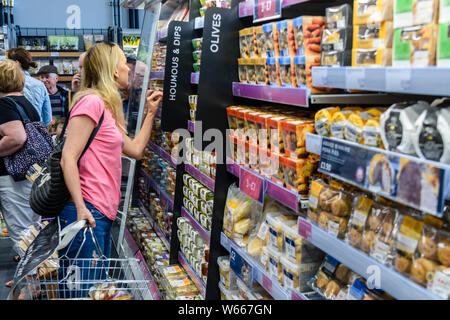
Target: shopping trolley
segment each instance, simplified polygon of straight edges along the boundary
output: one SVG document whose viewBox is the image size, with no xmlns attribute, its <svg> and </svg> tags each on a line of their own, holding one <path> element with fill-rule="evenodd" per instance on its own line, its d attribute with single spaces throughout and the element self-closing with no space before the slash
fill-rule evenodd
<svg viewBox="0 0 450 320">
<path fill-rule="evenodd" d="M 30 275 L 25 276 L 18 285 L 20 291 L 19 300 L 57 300 L 61 299 L 88 300 L 152 300 L 150 289 L 151 281 L 146 279 L 142 272 L 148 272 L 148 268 L 143 261 L 135 258 L 106 258 L 100 249 L 94 233 L 90 226 L 85 226 L 81 229 L 83 236 L 80 248 L 74 258 L 68 258 L 65 254 L 57 258 L 51 258 L 46 260 Z M 86 236 L 88 232 L 92 234 L 92 238 L 99 256 L 87 259 L 77 258 L 86 240 Z M 68 241 L 66 236 L 58 247 L 59 250 L 65 247 Z M 69 244 L 69 248 L 73 245 L 74 235 Z"/>
</svg>

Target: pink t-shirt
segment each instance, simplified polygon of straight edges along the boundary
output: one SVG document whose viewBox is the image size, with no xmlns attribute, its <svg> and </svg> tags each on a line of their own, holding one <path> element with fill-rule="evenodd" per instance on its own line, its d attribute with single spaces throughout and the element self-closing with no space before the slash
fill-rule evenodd
<svg viewBox="0 0 450 320">
<path fill-rule="evenodd" d="M 121 196 L 120 189 L 122 169 L 121 157 L 123 146 L 123 134 L 117 127 L 112 112 L 105 105 L 102 99 L 99 96 L 91 94 L 84 97 L 73 107 L 70 118 L 84 115 L 90 117 L 95 123 L 96 127 L 104 110 L 104 118 L 101 126 L 90 146 L 81 159 L 79 163 L 79 174 L 83 199 L 91 203 L 94 207 L 111 220 L 115 220 Z"/>
</svg>

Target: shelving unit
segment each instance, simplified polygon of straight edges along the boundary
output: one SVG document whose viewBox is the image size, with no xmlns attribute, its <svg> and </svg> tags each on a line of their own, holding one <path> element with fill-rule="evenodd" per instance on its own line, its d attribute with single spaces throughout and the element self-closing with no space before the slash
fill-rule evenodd
<svg viewBox="0 0 450 320">
<path fill-rule="evenodd" d="M 173 167 L 176 168 L 177 166 L 177 160 L 174 158 L 167 152 L 161 148 L 161 147 L 150 141 L 149 144 L 150 149 L 153 151 L 166 161 Z"/>
<path fill-rule="evenodd" d="M 174 205 L 174 201 L 171 196 L 161 189 L 160 185 L 155 181 L 143 170 L 141 170 L 141 175 L 148 181 L 150 186 L 154 189 L 160 198 L 168 204 L 168 208 L 169 210 L 173 210 Z"/>
<path fill-rule="evenodd" d="M 252 0 L 247 0 L 240 3 L 239 4 L 239 18 L 252 17 L 254 13 L 254 1 Z M 283 8 L 287 8 L 293 5 L 298 4 L 305 2 L 307 2 L 310 0 L 283 0 L 281 4 L 282 9 Z"/>
<path fill-rule="evenodd" d="M 160 228 L 157 222 L 158 221 L 155 221 L 148 210 L 143 203 L 139 200 L 138 199 L 138 204 L 141 210 L 151 223 L 152 226 L 158 236 L 163 242 L 165 246 L 169 249 L 170 247 L 170 242 L 165 234 Z"/>
<path fill-rule="evenodd" d="M 189 174 L 198 181 L 204 185 L 209 189 L 214 192 L 215 186 L 215 180 L 212 178 L 208 176 L 192 165 L 188 163 L 185 164 L 185 169 L 188 174 Z"/>
<path fill-rule="evenodd" d="M 204 296 L 206 295 L 206 286 L 203 281 L 199 278 L 194 270 L 186 258 L 181 251 L 179 252 L 178 253 L 178 260 L 183 267 L 186 271 L 198 289 L 201 295 Z"/>
<path fill-rule="evenodd" d="M 181 212 L 181 216 L 184 217 L 189 220 L 189 221 L 191 225 L 200 235 L 205 242 L 208 243 L 210 242 L 210 236 L 211 238 L 210 232 L 205 229 L 201 225 L 192 215 L 187 209 L 183 207 Z"/>
<path fill-rule="evenodd" d="M 81 54 L 83 52 L 76 51 L 78 52 L 66 52 L 62 51 L 58 52 L 37 52 L 39 51 L 32 52 L 34 51 L 30 52 L 30 53 L 33 58 L 78 58 Z"/>
</svg>

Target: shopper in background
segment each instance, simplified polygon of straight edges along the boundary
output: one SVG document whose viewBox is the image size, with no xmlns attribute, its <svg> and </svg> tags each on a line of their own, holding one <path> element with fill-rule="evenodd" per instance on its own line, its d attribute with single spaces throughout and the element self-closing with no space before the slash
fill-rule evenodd
<svg viewBox="0 0 450 320">
<path fill-rule="evenodd" d="M 22 148 L 26 141 L 27 137 L 25 129 L 20 116 L 14 103 L 6 98 L 7 97 L 12 99 L 23 107 L 27 115 L 31 121 L 40 121 L 39 115 L 33 106 L 21 93 L 24 87 L 25 81 L 24 73 L 17 63 L 11 60 L 0 61 L 0 170 L 0 205 L 7 227 L 10 236 L 15 245 L 20 240 L 23 232 L 27 230 L 29 226 L 40 221 L 40 217 L 33 212 L 29 205 L 29 198 L 32 184 L 29 180 L 15 181 L 7 172 L 4 163 L 4 157 L 11 155 Z M 23 252 L 14 246 L 17 253 L 21 256 Z"/>
<path fill-rule="evenodd" d="M 79 91 L 80 90 L 81 82 L 81 75 L 83 67 L 83 62 L 86 55 L 86 52 L 83 52 L 79 57 L 78 63 L 79 71 L 73 76 L 71 84 L 72 92 L 75 93 Z"/>
<path fill-rule="evenodd" d="M 38 72 L 41 81 L 42 81 L 46 88 L 50 97 L 51 106 L 52 110 L 52 114 L 55 119 L 67 117 L 68 113 L 69 101 L 69 97 L 70 91 L 57 84 L 59 80 L 58 72 L 56 67 L 52 65 L 48 65 L 40 68 Z"/>
<path fill-rule="evenodd" d="M 150 137 L 153 121 L 159 104 L 162 98 L 162 92 L 148 92 L 146 102 L 148 111 L 141 129 L 134 139 L 130 139 L 126 133 L 122 102 L 119 92 L 127 87 L 129 70 L 125 55 L 117 44 L 106 42 L 96 44 L 88 50 L 84 61 L 82 82 L 80 91 L 75 95 L 70 114 L 65 143 L 62 155 L 61 164 L 66 184 L 71 194 L 72 198 L 64 208 L 59 217 L 62 228 L 73 222 L 86 219 L 92 228 L 101 251 L 98 255 L 103 253 L 107 257 L 111 256 L 110 235 L 112 223 L 115 219 L 121 196 L 120 188 L 121 184 L 121 157 L 122 153 L 139 160 L 142 156 Z M 87 238 L 77 258 L 92 258 L 95 251 L 95 246 L 88 232 Z M 60 256 L 65 254 L 71 259 L 77 254 L 84 233 L 80 232 L 70 248 L 65 248 L 60 252 Z M 102 115 L 105 117 L 95 138 L 81 160 L 80 156 L 93 130 L 97 126 Z M 82 267 L 83 276 L 90 270 Z M 64 268 L 60 268 L 60 272 L 64 272 Z"/>
<path fill-rule="evenodd" d="M 7 51 L 7 58 L 13 60 L 20 65 L 25 74 L 25 85 L 23 89 L 23 94 L 28 101 L 35 107 L 41 119 L 47 127 L 51 123 L 52 117 L 52 110 L 48 92 L 42 82 L 32 77 L 29 72 L 30 67 L 37 68 L 37 63 L 32 61 L 32 56 L 28 51 L 22 48 L 14 48 Z"/>
</svg>

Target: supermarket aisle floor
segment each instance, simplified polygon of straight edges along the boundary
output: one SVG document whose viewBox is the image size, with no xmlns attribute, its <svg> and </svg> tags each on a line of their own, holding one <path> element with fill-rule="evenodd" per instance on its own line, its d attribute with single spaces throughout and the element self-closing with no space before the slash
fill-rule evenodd
<svg viewBox="0 0 450 320">
<path fill-rule="evenodd" d="M 15 252 L 12 248 L 12 244 L 11 240 L 7 239 L 1 239 L 0 242 L 0 300 L 6 300 L 9 293 L 10 289 L 5 286 L 5 283 L 13 278 L 17 264 L 13 259 Z"/>
</svg>

